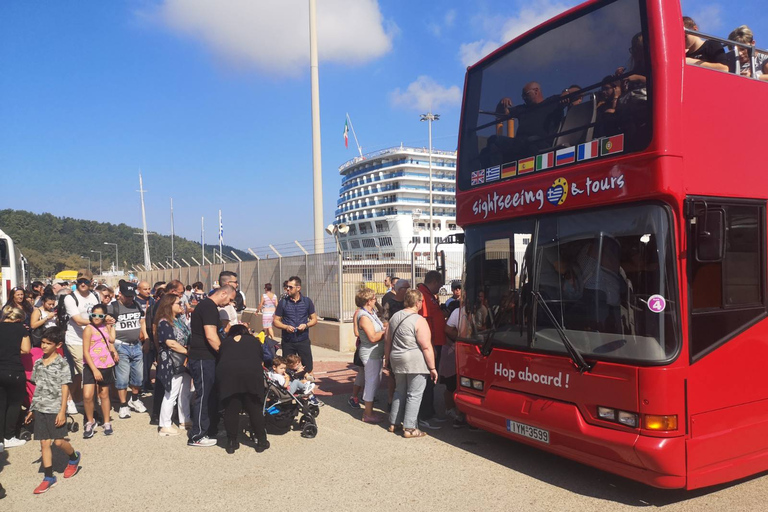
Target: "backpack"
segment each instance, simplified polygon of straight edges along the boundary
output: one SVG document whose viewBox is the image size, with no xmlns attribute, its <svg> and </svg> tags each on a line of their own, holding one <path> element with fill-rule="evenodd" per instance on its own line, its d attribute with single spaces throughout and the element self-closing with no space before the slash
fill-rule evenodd
<svg viewBox="0 0 768 512">
<path fill-rule="evenodd" d="M 235 300 L 235 310 L 238 312 L 245 310 L 245 305 L 242 293 L 241 291 L 237 291 L 236 293 Z"/>
<path fill-rule="evenodd" d="M 66 328 L 70 317 L 66 312 L 66 307 L 64 301 L 68 296 L 72 296 L 74 300 L 77 308 L 79 307 L 78 294 L 77 292 L 73 292 L 70 294 L 60 295 L 58 299 L 56 311 L 57 321 L 57 325 L 61 328 Z M 95 297 L 99 302 L 99 298 L 97 294 L 91 290 L 88 292 Z"/>
</svg>

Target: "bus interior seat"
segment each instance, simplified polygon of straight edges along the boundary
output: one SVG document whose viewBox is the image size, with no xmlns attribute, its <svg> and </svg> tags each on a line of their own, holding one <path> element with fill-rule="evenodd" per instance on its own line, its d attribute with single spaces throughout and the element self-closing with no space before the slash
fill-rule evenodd
<svg viewBox="0 0 768 512">
<path fill-rule="evenodd" d="M 576 105 L 572 105 L 567 111 L 559 129 L 559 133 L 570 130 L 575 130 L 575 131 L 557 136 L 554 142 L 554 148 L 561 148 L 573 146 L 593 139 L 594 125 L 597 118 L 597 106 L 594 94 L 589 94 L 584 96 L 582 102 Z M 583 127 L 580 131 L 577 129 Z"/>
</svg>

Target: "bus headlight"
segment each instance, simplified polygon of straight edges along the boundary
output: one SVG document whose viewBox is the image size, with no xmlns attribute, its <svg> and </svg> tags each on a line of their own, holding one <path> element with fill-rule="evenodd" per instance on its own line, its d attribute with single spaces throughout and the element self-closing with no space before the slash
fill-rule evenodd
<svg viewBox="0 0 768 512">
<path fill-rule="evenodd" d="M 619 423 L 633 428 L 638 428 L 638 414 L 622 411 L 618 411 L 618 417 L 617 419 Z"/>
<path fill-rule="evenodd" d="M 463 375 L 460 379 L 460 386 L 480 391 L 483 391 L 484 387 L 484 381 L 476 379 L 472 379 L 468 377 L 463 377 Z"/>
<path fill-rule="evenodd" d="M 599 406 L 597 409 L 598 415 L 599 418 L 608 421 L 615 421 L 616 411 L 611 408 Z"/>
<path fill-rule="evenodd" d="M 644 428 L 649 430 L 664 431 L 670 431 L 677 430 L 678 426 L 678 419 L 677 415 L 644 415 Z"/>
</svg>

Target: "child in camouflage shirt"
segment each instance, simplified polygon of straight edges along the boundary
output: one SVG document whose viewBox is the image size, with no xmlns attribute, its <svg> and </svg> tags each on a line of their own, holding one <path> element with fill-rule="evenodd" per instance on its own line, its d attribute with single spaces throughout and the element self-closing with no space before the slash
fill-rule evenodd
<svg viewBox="0 0 768 512">
<path fill-rule="evenodd" d="M 33 492 L 40 495 L 57 484 L 57 479 L 53 474 L 51 445 L 54 444 L 70 457 L 62 477 L 70 478 L 78 472 L 81 456 L 65 438 L 67 434 L 66 414 L 71 376 L 69 364 L 56 352 L 64 343 L 64 331 L 56 327 L 51 327 L 44 331 L 40 348 L 43 352 L 43 357 L 35 362 L 31 378 L 36 386 L 27 421 L 28 423 L 34 415 L 34 438 L 40 440 L 44 473 L 44 479 Z"/>
</svg>

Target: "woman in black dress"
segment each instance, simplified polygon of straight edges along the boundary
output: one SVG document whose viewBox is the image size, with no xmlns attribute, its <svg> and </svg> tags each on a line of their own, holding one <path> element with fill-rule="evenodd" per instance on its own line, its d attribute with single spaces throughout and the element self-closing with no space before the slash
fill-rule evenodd
<svg viewBox="0 0 768 512">
<path fill-rule="evenodd" d="M 244 408 L 250 417 L 252 434 L 257 440 L 256 452 L 261 452 L 269 448 L 262 411 L 265 392 L 264 383 L 262 345 L 248 330 L 247 326 L 237 325 L 230 328 L 228 337 L 223 340 L 219 352 L 219 358 L 216 369 L 216 380 L 220 398 L 224 407 L 224 423 L 228 438 L 227 453 L 232 454 L 239 448 L 238 436 L 239 430 L 239 413 Z"/>
</svg>

